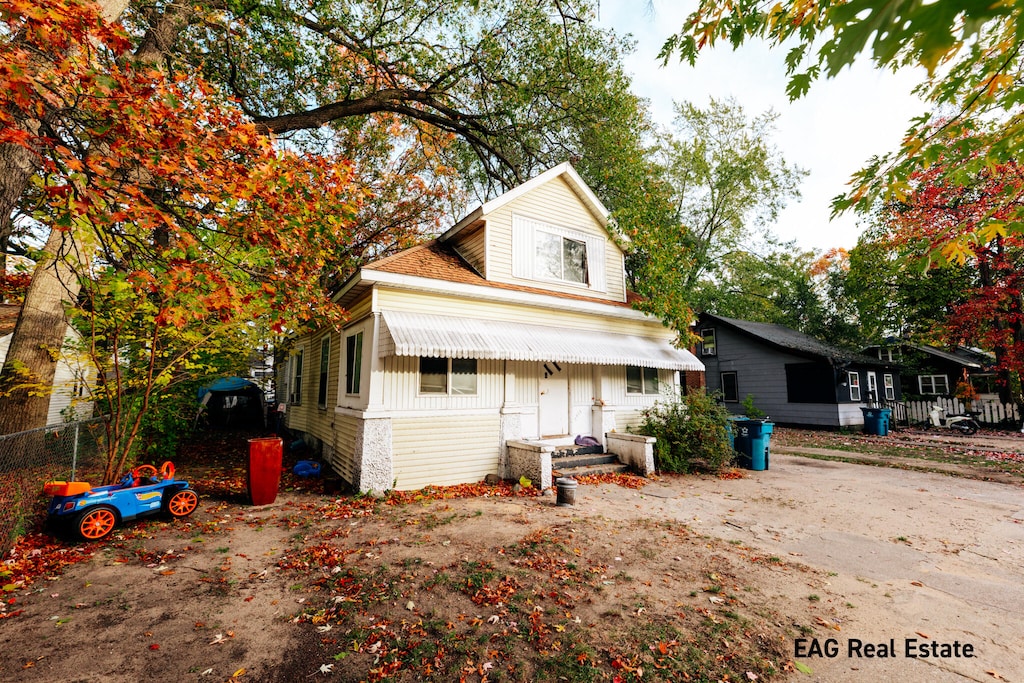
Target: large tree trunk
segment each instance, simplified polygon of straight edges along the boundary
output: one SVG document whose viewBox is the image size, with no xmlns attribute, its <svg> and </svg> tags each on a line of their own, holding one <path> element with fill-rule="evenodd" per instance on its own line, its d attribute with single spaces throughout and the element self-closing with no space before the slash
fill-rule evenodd
<svg viewBox="0 0 1024 683">
<path fill-rule="evenodd" d="M 76 258 L 69 248 L 73 242 L 71 236 L 58 230 L 53 230 L 45 248 L 46 255 L 38 262 L 22 308 L 0 377 L 0 435 L 46 426 L 49 405 L 57 362 L 67 326 L 63 303 L 77 297 L 79 286 L 73 267 Z"/>
<path fill-rule="evenodd" d="M 69 248 L 74 242 L 74 236 L 53 229 L 44 249 L 46 254 L 37 264 L 0 375 L 0 435 L 45 426 L 58 356 L 67 326 L 63 302 L 75 300 L 78 293 L 78 282 L 73 270 L 75 250 Z M 19 145 L 0 145 L 0 235 L 10 235 L 12 215 L 38 167 L 37 158 L 29 151 Z M 98 0 L 102 15 L 108 21 L 115 21 L 129 5 L 128 0 Z M 39 120 L 25 120 L 22 125 L 27 130 L 36 131 L 40 124 Z"/>
</svg>

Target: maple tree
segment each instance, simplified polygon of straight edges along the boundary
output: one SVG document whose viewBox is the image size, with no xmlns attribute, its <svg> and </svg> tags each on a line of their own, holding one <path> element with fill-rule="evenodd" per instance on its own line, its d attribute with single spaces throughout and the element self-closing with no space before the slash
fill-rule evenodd
<svg viewBox="0 0 1024 683">
<path fill-rule="evenodd" d="M 6 384 L 0 403 L 0 432 L 40 425 L 64 321 L 63 308 L 76 300 L 80 272 L 92 272 L 93 248 L 117 252 L 119 240 L 131 242 L 136 257 L 179 237 L 166 225 L 189 200 L 170 177 L 137 194 L 154 207 L 149 233 L 118 233 L 105 218 L 92 227 L 86 215 L 51 217 L 53 187 L 74 188 L 75 200 L 99 174 L 87 157 L 103 150 L 108 132 L 81 118 L 98 99 L 111 98 L 123 84 L 103 69 L 131 70 L 137 89 L 152 80 L 150 98 L 166 97 L 164 115 L 148 118 L 124 99 L 104 111 L 113 129 L 143 133 L 146 126 L 160 128 L 177 116 L 178 105 L 201 96 L 232 114 L 230 123 L 206 122 L 207 132 L 230 137 L 241 130 L 262 150 L 269 139 L 299 156 L 345 159 L 356 200 L 345 218 L 350 231 L 343 246 L 329 239 L 319 246 L 335 263 L 334 274 L 307 278 L 292 298 L 301 313 L 323 313 L 319 298 L 303 300 L 299 293 L 335 283 L 361 261 L 408 245 L 466 197 L 454 183 L 484 193 L 509 185 L 587 145 L 603 144 L 609 138 L 590 134 L 608 114 L 637 108 L 636 98 L 626 96 L 619 57 L 628 43 L 592 27 L 590 3 L 448 2 L 345 3 L 323 0 L 298 8 L 285 3 L 130 4 L 125 0 L 103 0 L 99 10 L 74 0 L 14 1 L 2 9 L 8 29 L 2 47 L 8 68 L 3 71 L 5 137 L 0 140 L 0 239 L 7 240 L 20 226 L 56 226 L 42 252 L 1 380 Z M 152 180 L 146 167 L 115 166 L 106 169 L 110 192 Z M 270 240 L 262 245 L 279 269 L 309 263 L 314 271 L 324 260 L 284 251 Z M 250 209 L 244 194 L 227 201 L 224 212 Z M 308 225 L 320 212 L 304 210 L 291 217 Z M 279 316 L 285 310 L 280 298 L 262 297 Z M 214 247 L 228 261 L 246 262 L 226 251 L 228 242 Z M 71 182 L 51 181 L 54 164 Z M 185 89 L 180 95 L 164 92 L 165 82 Z M 75 240 L 85 232 L 96 239 L 88 245 Z M 315 234 L 307 231 L 305 248 L 313 248 Z M 109 25 L 120 17 L 124 31 Z M 149 153 L 168 154 L 158 144 Z M 152 143 L 142 134 L 135 145 Z M 624 127 L 633 118 L 618 115 Z M 271 173 L 270 186 L 282 182 Z"/>
<path fill-rule="evenodd" d="M 700 51 L 722 42 L 737 46 L 749 40 L 764 39 L 772 46 L 787 48 L 788 94 L 792 100 L 804 95 L 818 77 L 833 77 L 866 52 L 878 67 L 894 70 L 908 66 L 922 67 L 925 74 L 915 91 L 933 110 L 913 120 L 898 151 L 871 160 L 852 178 L 852 191 L 833 202 L 836 212 L 852 208 L 869 214 L 880 201 L 900 200 L 913 189 L 914 176 L 939 169 L 942 179 L 954 184 L 968 184 L 988 167 L 1017 160 L 1024 149 L 1024 128 L 1019 124 L 1024 93 L 1017 85 L 1024 68 L 1024 7 L 1021 3 L 921 2 L 914 0 L 831 0 L 764 3 L 759 0 L 702 0 L 680 31 L 666 41 L 660 55 L 664 61 L 675 55 L 693 64 Z M 951 232 L 932 244 L 934 258 L 959 263 L 973 256 L 976 242 L 988 243 L 994 226 L 1016 232 L 1024 229 L 1024 214 L 1012 189 L 1004 188 L 1004 194 L 985 203 L 990 214 L 973 222 L 971 231 Z"/>
<path fill-rule="evenodd" d="M 1021 392 L 1021 375 L 1024 365 L 1024 233 L 991 227 L 1009 222 L 1019 209 L 1024 192 L 1024 170 L 1014 161 L 983 170 L 968 182 L 956 183 L 949 181 L 943 169 L 938 165 L 912 177 L 913 189 L 903 200 L 889 205 L 884 216 L 888 245 L 908 261 L 925 270 L 935 265 L 933 257 L 939 245 L 969 237 L 973 241 L 969 256 L 964 256 L 960 265 L 970 278 L 961 296 L 950 302 L 949 313 L 942 328 L 943 337 L 951 345 L 961 344 L 993 351 L 1003 399 L 1024 407 L 1024 396 Z"/>
<path fill-rule="evenodd" d="M 54 112 L 36 136 L 8 127 L 6 141 L 30 147 L 41 159 L 35 215 L 49 223 L 60 241 L 77 249 L 58 260 L 76 291 L 69 311 L 84 339 L 81 348 L 103 380 L 91 390 L 109 414 L 106 483 L 116 478 L 131 456 L 141 421 L 151 400 L 185 374 L 201 377 L 213 342 L 235 341 L 253 319 L 262 317 L 278 330 L 310 320 L 338 321 L 345 313 L 331 302 L 327 284 L 356 254 L 352 247 L 365 237 L 354 225 L 363 190 L 352 182 L 352 164 L 334 157 L 281 151 L 234 107 L 217 97 L 201 77 L 173 76 L 122 58 L 130 43 L 118 31 L 107 29 L 87 7 L 77 6 L 83 31 L 61 36 L 74 44 L 58 71 L 38 72 L 15 64 L 7 72 L 9 98 L 3 111 L 31 105 L 44 95 Z M 12 390 L 46 395 L 28 373 L 11 373 L 24 380 Z M 55 28 L 51 23 L 39 36 L 53 41 Z M 401 229 L 391 232 L 391 239 L 402 239 Z M 132 117 L 118 116 L 129 107 Z"/>
</svg>

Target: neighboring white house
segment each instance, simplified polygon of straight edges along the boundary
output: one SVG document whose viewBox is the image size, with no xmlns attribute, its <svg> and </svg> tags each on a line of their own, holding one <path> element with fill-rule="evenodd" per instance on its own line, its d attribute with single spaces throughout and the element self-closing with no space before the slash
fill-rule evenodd
<svg viewBox="0 0 1024 683">
<path fill-rule="evenodd" d="M 351 318 L 340 333 L 326 328 L 291 340 L 287 360 L 278 369 L 278 401 L 287 401 L 286 425 L 322 450 L 323 456 L 346 481 L 362 492 L 481 481 L 487 475 L 516 476 L 510 445 L 585 434 L 604 442 L 640 422 L 642 410 L 655 402 L 662 391 L 679 392 L 680 372 L 703 373 L 704 365 L 689 352 L 673 347 L 674 334 L 658 320 L 631 308 L 625 284 L 624 254 L 608 235 L 608 212 L 569 164 L 562 164 L 478 208 L 437 239 L 364 266 L 343 287 L 335 299 L 350 311 Z"/>
<path fill-rule="evenodd" d="M 73 341 L 77 334 L 69 325 L 65 334 L 65 344 L 56 365 L 53 389 L 48 409 L 47 426 L 58 425 L 78 419 L 86 419 L 92 417 L 93 405 L 86 392 L 86 385 L 95 375 L 95 370 L 81 360 L 71 348 L 69 342 Z M 1 303 L 0 308 L 0 365 L 5 361 L 21 306 L 17 304 Z"/>
</svg>

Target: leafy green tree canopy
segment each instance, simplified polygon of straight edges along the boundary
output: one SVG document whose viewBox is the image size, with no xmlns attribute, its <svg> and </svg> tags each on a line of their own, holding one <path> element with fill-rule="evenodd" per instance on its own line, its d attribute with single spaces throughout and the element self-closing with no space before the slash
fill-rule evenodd
<svg viewBox="0 0 1024 683">
<path fill-rule="evenodd" d="M 634 247 L 629 264 L 637 290 L 648 298 L 649 311 L 669 320 L 681 331 L 690 323 L 690 308 L 708 308 L 728 286 L 728 269 L 768 244 L 764 229 L 791 198 L 799 196 L 797 185 L 805 172 L 786 163 L 771 141 L 776 115 L 771 111 L 749 118 L 737 101 L 712 99 L 706 109 L 687 103 L 677 104 L 674 128 L 663 135 L 655 152 L 664 200 L 669 202 L 667 220 L 648 224 L 628 235 Z"/>
<path fill-rule="evenodd" d="M 666 40 L 660 55 L 664 61 L 676 55 L 693 64 L 700 50 L 724 41 L 735 47 L 750 39 L 764 39 L 771 45 L 787 48 L 788 94 L 792 100 L 804 95 L 819 76 L 833 77 L 865 52 L 881 67 L 893 70 L 911 66 L 923 67 L 925 76 L 915 90 L 934 110 L 914 119 L 898 151 L 872 159 L 853 178 L 851 192 L 834 200 L 834 209 L 870 212 L 878 200 L 900 200 L 913 191 L 913 176 L 941 162 L 944 180 L 965 185 L 984 168 L 1020 158 L 1024 145 L 1024 128 L 1021 124 L 1024 90 L 1017 86 L 1024 72 L 1022 4 L 1017 2 L 987 2 L 895 0 L 824 0 L 817 2 L 794 0 L 769 4 L 754 0 L 702 0 L 697 10 L 690 15 L 681 31 Z M 1024 210 L 1019 205 L 1019 189 L 1006 186 L 998 206 L 1015 208 L 1005 220 L 992 218 L 999 208 L 993 205 L 992 214 L 976 224 L 971 234 L 952 232 L 933 246 L 933 260 L 961 263 L 974 253 L 974 245 L 1010 231 L 1024 232 Z"/>
</svg>

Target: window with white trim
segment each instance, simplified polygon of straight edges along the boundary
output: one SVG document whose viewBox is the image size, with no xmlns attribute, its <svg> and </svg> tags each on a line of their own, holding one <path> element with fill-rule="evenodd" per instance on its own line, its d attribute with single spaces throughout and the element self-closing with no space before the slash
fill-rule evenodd
<svg viewBox="0 0 1024 683">
<path fill-rule="evenodd" d="M 329 335 L 323 338 L 321 342 L 318 393 L 318 407 L 325 410 L 327 403 L 327 397 L 330 351 L 330 338 Z"/>
<path fill-rule="evenodd" d="M 702 339 L 701 344 L 701 352 L 702 356 L 715 356 L 717 352 L 716 334 L 714 328 L 706 328 L 701 330 L 700 334 Z"/>
<path fill-rule="evenodd" d="M 919 392 L 923 395 L 949 395 L 949 390 L 948 377 L 945 375 L 918 375 L 919 387 Z"/>
<path fill-rule="evenodd" d="M 720 373 L 721 388 L 723 396 L 723 401 L 728 402 L 739 402 L 738 381 L 738 377 L 737 372 L 733 371 Z"/>
<path fill-rule="evenodd" d="M 420 357 L 419 361 L 420 379 L 419 391 L 423 394 L 466 395 L 477 395 L 477 359 L 440 358 L 434 357 Z"/>
<path fill-rule="evenodd" d="M 345 390 L 347 395 L 358 395 L 360 392 L 362 359 L 362 347 L 363 333 L 359 332 L 346 338 L 346 388 Z"/>
<path fill-rule="evenodd" d="M 848 372 L 848 383 L 850 395 L 850 399 L 853 401 L 861 401 L 861 394 L 860 375 L 856 372 Z"/>
<path fill-rule="evenodd" d="M 512 218 L 512 275 L 517 278 L 567 284 L 601 292 L 607 291 L 604 265 L 607 237 L 566 228 L 515 214 Z"/>
<path fill-rule="evenodd" d="M 586 285 L 589 285 L 586 242 L 538 230 L 535 233 L 535 273 L 539 278 L 557 280 Z"/>
<path fill-rule="evenodd" d="M 895 400 L 894 376 L 891 374 L 884 374 L 883 379 L 884 395 L 886 400 Z"/>
<path fill-rule="evenodd" d="M 659 393 L 658 369 L 652 368 L 634 366 L 626 366 L 626 386 L 627 394 L 635 394 L 633 395 L 645 394 L 650 395 Z"/>
<path fill-rule="evenodd" d="M 301 395 L 303 367 L 304 349 L 299 349 L 295 354 L 291 356 L 291 371 L 290 375 L 291 379 L 290 385 L 291 393 L 289 402 L 293 404 L 301 404 Z"/>
</svg>

